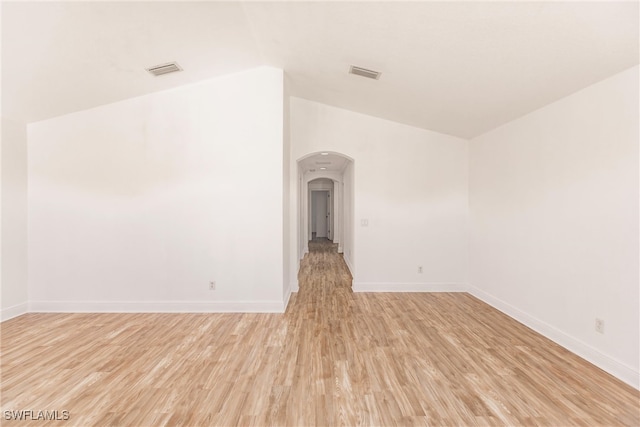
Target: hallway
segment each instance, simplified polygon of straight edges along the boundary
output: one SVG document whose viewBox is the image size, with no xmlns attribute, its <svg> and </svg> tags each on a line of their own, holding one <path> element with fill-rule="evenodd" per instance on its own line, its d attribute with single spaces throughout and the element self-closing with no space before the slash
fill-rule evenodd
<svg viewBox="0 0 640 427">
<path fill-rule="evenodd" d="M 309 252 L 304 258 L 301 263 L 299 275 L 300 290 L 298 293 L 298 298 L 304 298 L 308 297 L 313 298 L 324 298 L 329 294 L 345 292 L 350 295 L 351 293 L 351 282 L 352 278 L 347 266 L 341 254 L 337 252 L 337 245 L 325 238 L 320 238 L 309 241 Z M 321 301 L 313 299 L 319 303 Z M 309 293 L 314 295 L 307 295 Z"/>
</svg>

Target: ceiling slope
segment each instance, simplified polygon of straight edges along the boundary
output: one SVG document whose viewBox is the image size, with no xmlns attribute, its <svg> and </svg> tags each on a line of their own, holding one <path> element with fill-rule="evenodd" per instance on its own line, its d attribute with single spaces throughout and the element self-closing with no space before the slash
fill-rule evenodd
<svg viewBox="0 0 640 427">
<path fill-rule="evenodd" d="M 172 2 L 4 2 L 2 7 L 2 115 L 31 122 L 186 84 L 213 77 L 259 66 L 263 63 L 240 3 Z M 158 77 L 151 76 L 145 68 L 176 60 L 185 71 Z"/>
<path fill-rule="evenodd" d="M 473 137 L 639 63 L 638 2 L 115 2 L 4 2 L 2 13 L 2 115 L 31 122 L 262 65 L 282 67 L 291 78 L 292 95 L 427 129 L 466 138 Z M 185 71 L 158 77 L 150 76 L 144 68 L 176 60 Z M 366 79 L 347 73 L 352 65 L 383 72 L 379 80 Z"/>
<path fill-rule="evenodd" d="M 284 2 L 280 3 L 251 3 L 244 7 L 265 57 L 273 65 L 284 68 L 291 77 L 295 95 L 328 104 L 448 134 L 469 138 L 476 136 L 638 63 L 638 3 L 594 2 L 389 2 L 300 3 Z M 361 78 L 348 74 L 350 64 L 382 72 L 378 81 Z"/>
</svg>

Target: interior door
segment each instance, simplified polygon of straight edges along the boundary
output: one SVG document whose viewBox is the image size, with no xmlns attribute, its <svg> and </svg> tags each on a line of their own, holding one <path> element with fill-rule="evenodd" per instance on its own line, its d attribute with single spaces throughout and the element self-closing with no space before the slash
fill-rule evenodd
<svg viewBox="0 0 640 427">
<path fill-rule="evenodd" d="M 313 217 L 315 224 L 315 226 L 316 238 L 328 238 L 328 221 L 329 217 L 328 212 L 329 205 L 328 204 L 328 199 L 329 191 L 313 191 L 312 209 L 314 214 Z"/>
</svg>

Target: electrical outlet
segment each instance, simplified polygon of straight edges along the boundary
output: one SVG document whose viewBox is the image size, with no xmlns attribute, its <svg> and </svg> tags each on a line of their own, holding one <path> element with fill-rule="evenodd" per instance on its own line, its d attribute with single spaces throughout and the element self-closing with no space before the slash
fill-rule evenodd
<svg viewBox="0 0 640 427">
<path fill-rule="evenodd" d="M 418 266 L 418 273 L 421 274 L 423 273 L 423 266 Z"/>
<path fill-rule="evenodd" d="M 596 318 L 595 321 L 595 331 L 599 333 L 604 334 L 604 320 L 602 319 Z"/>
<path fill-rule="evenodd" d="M 211 290 L 215 290 L 216 288 L 216 282 L 214 281 L 210 281 L 209 284 L 209 289 Z"/>
</svg>

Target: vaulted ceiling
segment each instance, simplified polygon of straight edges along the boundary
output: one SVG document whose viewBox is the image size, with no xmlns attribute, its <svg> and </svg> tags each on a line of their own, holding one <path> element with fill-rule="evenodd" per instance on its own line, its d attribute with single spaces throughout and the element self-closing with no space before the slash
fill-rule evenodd
<svg viewBox="0 0 640 427">
<path fill-rule="evenodd" d="M 2 115 L 28 123 L 257 66 L 268 65 L 283 68 L 292 82 L 292 95 L 444 133 L 471 138 L 639 63 L 638 2 L 215 2 L 2 2 Z M 150 76 L 144 68 L 175 60 L 184 68 L 183 72 L 157 77 Z M 368 80 L 347 73 L 351 64 L 383 72 L 380 80 Z"/>
</svg>

